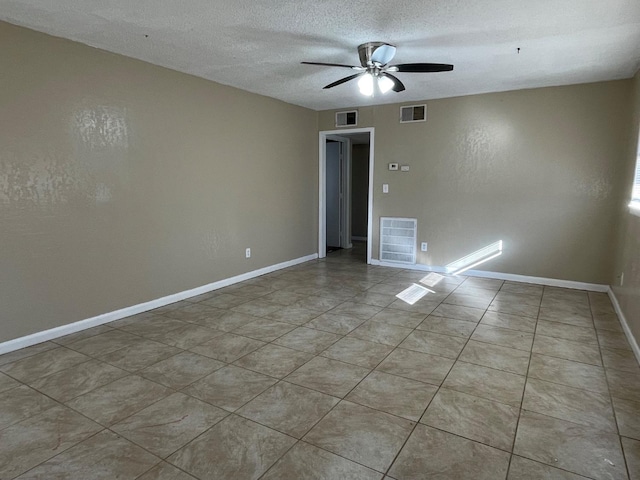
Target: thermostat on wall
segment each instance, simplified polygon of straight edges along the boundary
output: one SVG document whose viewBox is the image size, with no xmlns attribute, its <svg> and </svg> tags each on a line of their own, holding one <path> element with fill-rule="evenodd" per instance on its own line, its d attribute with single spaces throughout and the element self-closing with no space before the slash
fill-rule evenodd
<svg viewBox="0 0 640 480">
<path fill-rule="evenodd" d="M 389 170 L 393 171 L 397 171 L 399 167 L 399 164 L 397 163 L 389 163 L 388 166 L 389 166 Z"/>
</svg>

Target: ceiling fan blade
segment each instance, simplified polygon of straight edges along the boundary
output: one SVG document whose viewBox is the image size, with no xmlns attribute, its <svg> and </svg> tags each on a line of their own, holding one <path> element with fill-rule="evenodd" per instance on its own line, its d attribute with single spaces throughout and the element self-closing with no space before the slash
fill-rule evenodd
<svg viewBox="0 0 640 480">
<path fill-rule="evenodd" d="M 360 73 L 358 73 L 341 79 L 325 86 L 323 89 L 328 89 L 339 85 L 347 82 L 360 76 L 364 74 L 364 72 Z"/>
<path fill-rule="evenodd" d="M 386 72 L 383 72 L 379 75 L 385 76 L 389 78 L 393 81 L 394 85 L 391 89 L 395 92 L 400 92 L 405 90 L 405 87 L 403 83 L 396 77 Z"/>
<path fill-rule="evenodd" d="M 304 61 L 300 63 L 302 64 L 313 65 L 325 66 L 338 67 L 354 69 L 358 70 L 363 69 L 361 68 L 363 67 L 340 64 L 331 63 L 315 62 L 308 62 Z"/>
<path fill-rule="evenodd" d="M 388 67 L 394 71 L 406 73 L 424 73 L 437 72 L 450 71 L 454 69 L 453 65 L 448 64 L 426 63 L 411 63 L 407 64 L 401 64 L 395 65 Z"/>
<path fill-rule="evenodd" d="M 389 45 L 385 44 L 376 48 L 371 55 L 370 61 L 374 63 L 378 63 L 381 65 L 385 65 L 391 61 L 394 56 L 396 52 L 396 47 Z"/>
</svg>

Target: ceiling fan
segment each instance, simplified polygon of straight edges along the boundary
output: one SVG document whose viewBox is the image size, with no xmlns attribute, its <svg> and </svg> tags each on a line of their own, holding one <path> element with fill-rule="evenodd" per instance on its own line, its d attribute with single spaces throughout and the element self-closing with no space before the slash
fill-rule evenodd
<svg viewBox="0 0 640 480">
<path fill-rule="evenodd" d="M 432 63 L 415 63 L 388 65 L 397 51 L 395 46 L 382 42 L 368 42 L 358 46 L 358 50 L 361 66 L 353 66 L 341 64 L 317 62 L 301 62 L 302 64 L 349 68 L 359 72 L 329 84 L 322 88 L 329 89 L 359 77 L 358 86 L 361 93 L 368 96 L 373 96 L 376 84 L 380 92 L 384 94 L 390 90 L 400 92 L 405 90 L 405 86 L 393 73 L 425 73 L 449 71 L 453 70 L 453 65 Z"/>
</svg>

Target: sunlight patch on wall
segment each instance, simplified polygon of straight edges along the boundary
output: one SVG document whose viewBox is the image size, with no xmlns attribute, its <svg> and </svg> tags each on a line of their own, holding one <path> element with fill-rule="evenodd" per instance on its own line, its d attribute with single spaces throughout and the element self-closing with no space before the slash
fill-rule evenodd
<svg viewBox="0 0 640 480">
<path fill-rule="evenodd" d="M 457 260 L 446 265 L 446 272 L 452 275 L 457 275 L 461 273 L 486 262 L 502 254 L 503 246 L 502 240 L 499 240 Z"/>
</svg>

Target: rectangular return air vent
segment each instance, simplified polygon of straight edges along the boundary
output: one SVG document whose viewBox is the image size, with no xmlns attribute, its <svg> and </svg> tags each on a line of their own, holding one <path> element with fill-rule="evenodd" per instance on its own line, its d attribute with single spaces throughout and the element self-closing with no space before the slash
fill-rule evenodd
<svg viewBox="0 0 640 480">
<path fill-rule="evenodd" d="M 417 220 L 412 218 L 380 217 L 380 261 L 408 264 L 415 264 L 416 260 L 416 240 Z"/>
<path fill-rule="evenodd" d="M 426 112 L 427 108 L 425 103 L 422 105 L 418 105 L 404 106 L 400 108 L 400 123 L 425 122 L 426 120 Z"/>
<path fill-rule="evenodd" d="M 347 126 L 353 126 L 357 125 L 358 110 L 352 111 L 345 111 L 336 113 L 336 127 Z"/>
</svg>

